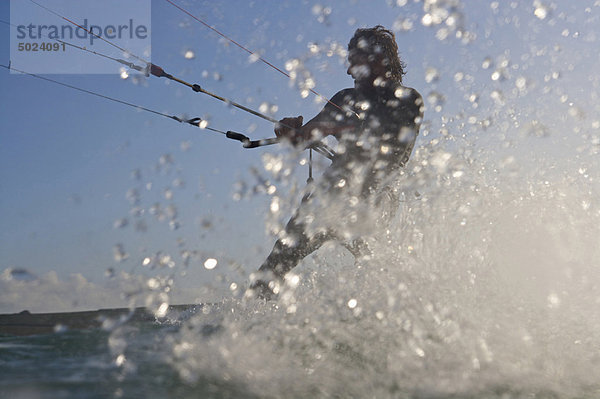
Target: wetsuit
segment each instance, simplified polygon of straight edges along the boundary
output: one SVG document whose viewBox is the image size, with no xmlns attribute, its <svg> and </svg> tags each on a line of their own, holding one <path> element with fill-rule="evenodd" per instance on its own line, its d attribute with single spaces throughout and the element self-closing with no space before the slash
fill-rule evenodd
<svg viewBox="0 0 600 399">
<path fill-rule="evenodd" d="M 345 127 L 335 136 L 339 143 L 337 153 L 331 165 L 321 177 L 310 194 L 305 196 L 299 209 L 286 226 L 284 236 L 276 242 L 272 251 L 258 271 L 265 273 L 273 272 L 275 278 L 280 280 L 305 257 L 329 240 L 347 241 L 348 236 L 343 229 L 353 206 L 360 202 L 376 205 L 377 198 L 394 177 L 409 159 L 418 133 L 422 116 L 422 98 L 416 90 L 398 84 L 385 87 L 370 87 L 368 91 L 352 88 L 341 90 L 330 101 L 340 106 L 345 112 L 328 103 L 316 118 L 321 122 L 331 122 Z M 317 223 L 322 216 L 315 215 L 310 208 L 327 207 L 326 212 L 336 204 L 333 218 L 325 223 Z M 256 282 L 253 287 L 263 291 L 259 296 L 268 296 L 266 278 Z M 355 257 L 360 255 L 361 249 L 360 240 L 355 240 L 355 245 L 346 245 Z M 390 191 L 394 208 L 398 208 L 398 196 Z M 315 206 L 314 201 L 323 201 Z"/>
</svg>

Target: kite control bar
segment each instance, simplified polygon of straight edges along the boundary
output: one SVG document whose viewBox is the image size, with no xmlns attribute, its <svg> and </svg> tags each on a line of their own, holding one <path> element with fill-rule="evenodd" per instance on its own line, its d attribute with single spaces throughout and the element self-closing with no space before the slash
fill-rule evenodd
<svg viewBox="0 0 600 399">
<path fill-rule="evenodd" d="M 255 148 L 263 146 L 275 144 L 280 142 L 280 139 L 276 137 L 275 138 L 271 138 L 256 140 L 250 140 L 250 138 L 241 133 L 231 131 L 227 131 L 226 136 L 227 138 L 239 141 L 242 143 L 244 148 Z"/>
<path fill-rule="evenodd" d="M 241 133 L 230 131 L 226 131 L 226 137 L 230 139 L 240 141 L 243 145 L 244 148 L 255 148 L 279 143 L 281 142 L 281 138 L 276 137 L 257 140 L 251 140 L 245 135 Z M 310 144 L 307 149 L 313 149 L 322 155 L 332 160 L 333 160 L 336 155 L 334 151 L 325 144 L 321 142 Z"/>
</svg>

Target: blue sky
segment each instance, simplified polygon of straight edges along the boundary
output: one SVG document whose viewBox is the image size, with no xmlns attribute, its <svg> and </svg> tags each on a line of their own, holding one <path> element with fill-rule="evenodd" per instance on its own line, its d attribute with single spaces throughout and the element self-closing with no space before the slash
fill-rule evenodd
<svg viewBox="0 0 600 399">
<path fill-rule="evenodd" d="M 176 254 L 184 239 L 186 248 L 211 256 L 235 260 L 248 271 L 257 268 L 274 241 L 265 234 L 264 218 L 270 199 L 265 195 L 238 202 L 231 199 L 237 181 L 254 182 L 249 167 L 260 167 L 263 153 L 284 154 L 282 148 L 247 150 L 221 136 L 29 77 L 0 71 L 0 220 L 0 269 L 24 268 L 39 275 L 54 270 L 62 277 L 79 272 L 92 281 L 103 281 L 106 269 L 139 270 L 142 258 L 160 251 Z M 327 97 L 353 84 L 340 57 L 310 53 L 309 44 L 314 43 L 327 50 L 333 42 L 345 47 L 355 28 L 379 24 L 395 28 L 401 55 L 409 66 L 405 82 L 425 95 L 440 93 L 446 98 L 440 113 L 429 102 L 426 117 L 429 127 L 419 140 L 419 145 L 440 136 L 439 129 L 444 123 L 451 128 L 459 147 L 464 134 L 495 137 L 490 131 L 503 130 L 502 123 L 520 122 L 518 131 L 533 120 L 543 120 L 550 130 L 563 131 L 544 143 L 550 153 L 565 142 L 563 134 L 572 133 L 573 121 L 564 116 L 575 106 L 581 113 L 579 134 L 567 142 L 588 144 L 598 118 L 598 62 L 597 47 L 599 7 L 592 1 L 577 2 L 577 7 L 568 1 L 547 2 L 551 15 L 540 19 L 531 3 L 463 1 L 464 29 L 477 35 L 470 45 L 453 38 L 439 40 L 439 26 L 423 26 L 424 2 L 412 2 L 398 7 L 393 1 L 325 1 L 177 1 L 180 5 L 282 68 L 290 58 L 301 58 L 316 81 L 316 90 Z M 303 114 L 306 120 L 321 108 L 312 95 L 305 99 L 282 75 L 259 62 L 250 62 L 248 54 L 231 45 L 166 2 L 159 0 L 152 1 L 152 61 L 168 72 L 256 110 L 264 103 L 277 106 L 274 118 Z M 116 63 L 114 75 L 51 75 L 47 77 L 171 114 L 205 118 L 217 129 L 242 131 L 254 138 L 272 137 L 272 124 L 161 78 L 121 80 Z M 149 215 L 153 204 L 176 205 L 180 227 L 175 230 Z M 137 231 L 126 192 L 138 189 L 148 229 L 144 232 Z M 492 115 L 499 123 L 485 133 L 468 124 L 461 132 L 455 116 L 461 113 L 483 119 Z M 0 23 L 0 57 L 3 65 L 9 61 L 9 26 Z M 490 94 L 496 87 L 502 89 L 510 105 L 496 111 Z M 509 60 L 505 79 L 498 81 L 489 76 L 504 59 Z M 560 72 L 560 80 L 548 96 L 542 95 L 543 89 L 554 72 Z M 130 257 L 121 263 L 114 261 L 113 247 L 120 243 Z M 9 1 L 0 2 L 0 20 L 9 21 Z M 441 77 L 430 80 L 427 68 L 435 68 Z M 120 57 L 112 48 L 98 46 L 97 50 Z M 114 229 L 115 221 L 127 218 L 129 225 Z M 526 93 L 519 92 L 519 77 L 526 81 Z M 471 77 L 471 81 L 457 81 L 457 72 Z M 214 277 L 197 273 L 194 283 Z M 474 109 L 471 94 L 479 94 L 478 109 Z M 494 62 L 491 69 L 481 67 L 488 57 Z M 412 21 L 411 29 L 400 30 L 403 21 Z M 192 60 L 183 56 L 188 50 L 196 55 Z M 166 154 L 173 162 L 160 165 Z M 139 171 L 141 179 L 132 178 L 133 171 Z M 166 198 L 165 190 L 172 192 L 173 199 Z M 304 179 L 305 168 L 297 179 Z M 517 109 L 511 117 L 509 107 Z"/>
<path fill-rule="evenodd" d="M 195 197 L 201 179 L 208 194 L 200 200 L 178 198 L 181 213 L 195 201 L 196 209 L 207 215 L 222 215 L 224 207 L 245 209 L 239 213 L 227 211 L 223 225 L 233 230 L 219 240 L 235 240 L 237 249 L 248 251 L 264 239 L 264 227 L 255 225 L 265 211 L 265 203 L 232 203 L 233 183 L 248 176 L 245 170 L 250 165 L 260 166 L 262 150 L 244 150 L 239 144 L 208 131 L 203 131 L 26 76 L 10 75 L 2 72 L 2 189 L 1 210 L 5 227 L 1 234 L 1 267 L 20 267 L 36 272 L 56 270 L 62 275 L 78 272 L 95 279 L 101 278 L 106 268 L 113 265 L 112 245 L 127 239 L 112 228 L 114 220 L 128 216 L 129 206 L 124 194 L 137 183 L 130 178 L 132 170 L 141 170 L 144 181 L 152 182 L 151 170 L 163 154 L 170 154 L 174 160 L 174 167 L 184 170 L 188 197 Z M 232 46 L 164 1 L 153 1 L 152 6 L 152 61 L 175 75 L 200 84 L 207 89 L 256 109 L 264 102 L 278 105 L 277 117 L 299 114 L 311 115 L 319 111 L 314 95 L 304 100 L 284 77 L 261 63 L 249 63 L 248 54 Z M 312 3 L 292 2 L 249 3 L 240 2 L 187 2 L 182 5 L 249 47 L 264 52 L 264 56 L 282 67 L 289 58 L 307 56 L 307 43 L 339 42 L 343 47 L 357 26 L 378 24 L 391 25 L 396 17 L 375 14 L 361 22 L 347 21 L 368 13 L 360 12 L 361 6 L 333 8 L 328 24 L 319 22 Z M 139 85 L 115 75 L 47 75 L 57 80 L 172 114 L 206 117 L 214 128 L 245 132 L 255 138 L 272 136 L 272 125 L 258 118 L 227 107 L 222 103 L 161 79 L 151 77 Z M 317 90 L 329 97 L 337 90 L 352 84 L 340 59 L 323 57 L 314 61 L 326 66 L 325 72 L 312 71 L 318 80 Z M 8 26 L 3 25 L 0 51 L 7 60 Z M 119 57 L 119 52 L 100 43 L 97 49 Z M 8 2 L 2 2 L 1 19 L 8 20 Z M 195 59 L 189 60 L 183 56 L 188 49 L 195 53 Z M 184 223 L 194 237 L 193 219 Z M 186 153 L 180 150 L 183 141 L 192 145 Z M 166 230 L 167 242 L 178 234 Z M 115 73 L 121 67 L 115 62 Z"/>
</svg>

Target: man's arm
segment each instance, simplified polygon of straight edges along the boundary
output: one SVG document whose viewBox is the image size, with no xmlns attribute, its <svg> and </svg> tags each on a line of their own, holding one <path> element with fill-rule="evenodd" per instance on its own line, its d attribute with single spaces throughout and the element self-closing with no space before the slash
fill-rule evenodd
<svg viewBox="0 0 600 399">
<path fill-rule="evenodd" d="M 299 129 L 299 134 L 301 137 L 303 142 L 310 142 L 319 140 L 329 135 L 339 136 L 339 134 L 347 130 L 355 128 L 356 123 L 349 123 L 345 120 L 338 121 L 333 117 L 332 119 L 331 113 L 324 109 L 312 119 Z"/>
<path fill-rule="evenodd" d="M 358 121 L 355 116 L 350 113 L 351 117 L 330 103 L 343 105 L 348 89 L 338 92 L 325 106 L 318 114 L 305 124 L 301 125 L 303 120 L 301 116 L 294 118 L 283 118 L 275 128 L 275 132 L 278 137 L 283 137 L 287 138 L 295 145 L 306 145 L 330 135 L 338 135 L 346 130 L 355 128 Z"/>
</svg>

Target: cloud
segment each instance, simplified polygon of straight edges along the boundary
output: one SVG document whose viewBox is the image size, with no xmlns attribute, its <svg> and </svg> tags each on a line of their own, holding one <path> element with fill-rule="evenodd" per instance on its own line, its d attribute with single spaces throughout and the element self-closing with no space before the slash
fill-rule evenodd
<svg viewBox="0 0 600 399">
<path fill-rule="evenodd" d="M 121 282 L 110 280 L 102 284 L 96 284 L 89 281 L 79 273 L 70 275 L 67 279 L 61 280 L 55 271 L 51 271 L 41 276 L 36 275 L 24 269 L 15 269 L 7 268 L 0 275 L 0 313 L 13 313 L 25 310 L 32 312 L 58 312 L 85 310 L 93 310 L 101 308 L 118 307 L 128 307 L 127 302 L 122 295 L 123 287 Z"/>
</svg>

